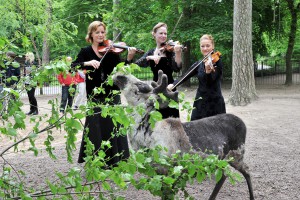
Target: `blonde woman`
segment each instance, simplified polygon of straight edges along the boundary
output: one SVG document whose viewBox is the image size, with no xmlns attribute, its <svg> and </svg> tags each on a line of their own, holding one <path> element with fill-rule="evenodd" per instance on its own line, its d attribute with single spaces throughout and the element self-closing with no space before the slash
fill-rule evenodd
<svg viewBox="0 0 300 200">
<path fill-rule="evenodd" d="M 30 110 L 28 113 L 25 114 L 30 115 L 38 115 L 38 108 L 37 101 L 35 96 L 35 92 L 36 86 L 32 84 L 31 85 L 32 73 L 32 67 L 36 64 L 34 60 L 35 58 L 33 53 L 31 52 L 27 52 L 25 56 L 25 65 L 24 69 L 25 83 L 26 88 L 28 97 L 29 98 Z"/>
<path fill-rule="evenodd" d="M 86 78 L 86 92 L 88 101 L 92 101 L 94 103 L 103 104 L 107 98 L 113 98 L 113 102 L 110 104 L 120 104 L 120 95 L 112 95 L 112 90 L 119 90 L 116 85 L 111 86 L 105 83 L 107 78 L 112 72 L 115 67 L 121 62 L 121 57 L 117 54 L 109 52 L 104 56 L 99 53 L 98 48 L 106 39 L 106 32 L 107 34 L 106 25 L 100 21 L 93 21 L 88 27 L 87 34 L 85 40 L 91 44 L 81 49 L 81 50 L 76 57 L 76 59 L 72 64 L 72 66 L 87 71 Z M 94 107 L 94 115 L 86 115 L 85 130 L 83 136 L 78 161 L 80 163 L 85 162 L 84 158 L 86 157 L 86 142 L 85 137 L 88 137 L 90 141 L 94 144 L 94 154 L 97 155 L 97 152 L 100 150 L 102 141 L 111 141 L 112 147 L 105 150 L 106 158 L 110 158 L 107 163 L 111 167 L 121 160 L 129 157 L 129 151 L 127 139 L 127 136 L 116 136 L 112 137 L 112 134 L 117 133 L 113 122 L 110 117 L 101 117 L 101 107 Z M 95 93 L 95 88 L 101 87 L 101 85 L 106 92 Z"/>
<path fill-rule="evenodd" d="M 223 71 L 223 65 L 221 56 L 218 61 L 214 63 L 208 59 L 207 61 L 203 62 L 200 60 L 194 63 L 190 68 L 191 69 L 195 68 L 197 70 L 191 71 L 193 72 L 183 78 L 180 78 L 173 83 L 168 86 L 169 90 L 171 88 L 180 80 L 182 81 L 178 86 L 193 76 L 196 76 L 198 79 L 198 86 L 196 95 L 195 100 L 193 106 L 194 108 L 192 112 L 191 121 L 203 118 L 212 116 L 223 113 L 226 113 L 225 102 L 221 90 L 221 82 Z M 200 50 L 203 56 L 207 55 L 214 50 L 215 46 L 214 40 L 212 36 L 208 34 L 204 34 L 200 39 Z"/>
<path fill-rule="evenodd" d="M 179 72 L 182 67 L 182 60 L 181 56 L 182 52 L 182 46 L 175 43 L 174 47 L 174 51 L 167 51 L 163 48 L 167 41 L 167 36 L 168 30 L 167 23 L 159 22 L 153 27 L 152 32 L 152 36 L 156 44 L 156 47 L 151 49 L 135 62 L 137 64 L 141 67 L 150 67 L 153 74 L 153 80 L 156 81 L 158 80 L 158 70 L 162 70 L 164 74 L 166 74 L 168 78 L 168 83 L 174 83 L 173 72 Z M 159 111 L 162 115 L 163 118 L 168 118 L 170 117 L 179 118 L 179 110 L 175 108 L 166 107 L 168 108 L 160 109 Z M 134 57 L 130 55 L 130 59 Z M 128 60 L 129 63 L 132 60 Z"/>
</svg>

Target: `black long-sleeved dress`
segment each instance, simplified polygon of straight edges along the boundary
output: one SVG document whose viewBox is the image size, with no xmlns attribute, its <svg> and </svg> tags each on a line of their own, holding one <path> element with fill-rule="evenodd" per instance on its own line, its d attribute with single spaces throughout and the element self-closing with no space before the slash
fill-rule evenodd
<svg viewBox="0 0 300 200">
<path fill-rule="evenodd" d="M 102 141 L 110 141 L 112 146 L 111 148 L 105 150 L 106 154 L 106 158 L 111 158 L 107 163 L 108 165 L 112 165 L 116 164 L 119 160 L 125 159 L 129 157 L 129 150 L 128 145 L 127 136 L 118 136 L 112 137 L 112 133 L 116 133 L 117 128 L 115 128 L 111 118 L 107 117 L 105 118 L 101 116 L 101 109 L 98 107 L 94 107 L 94 114 L 86 117 L 85 126 L 85 131 L 87 127 L 89 130 L 88 132 L 84 131 L 78 160 L 78 164 L 84 162 L 86 146 L 86 142 L 84 141 L 84 137 L 87 133 L 88 139 L 94 144 L 95 150 L 94 154 L 100 149 Z M 82 69 L 87 69 L 86 80 L 86 86 L 87 96 L 88 100 L 94 102 L 99 103 L 103 103 L 108 96 L 110 96 L 110 92 L 113 90 L 119 90 L 117 86 L 110 86 L 106 84 L 103 84 L 111 73 L 116 65 L 121 62 L 120 56 L 116 54 L 112 53 L 107 53 L 101 62 L 100 66 L 97 70 L 90 66 L 84 66 L 83 63 L 87 61 L 94 60 L 101 60 L 95 53 L 92 48 L 92 46 L 87 46 L 89 47 L 82 48 L 78 55 L 76 60 L 72 64 L 73 67 L 78 66 Z M 102 86 L 105 90 L 105 94 L 102 93 L 98 94 L 94 94 L 94 88 Z M 119 104 L 121 103 L 119 95 L 114 96 L 112 104 Z M 114 156 L 119 153 L 123 156 Z"/>
<path fill-rule="evenodd" d="M 141 67 L 148 67 L 150 66 L 153 73 L 153 81 L 157 81 L 158 79 L 158 71 L 162 69 L 163 73 L 167 75 L 169 84 L 174 82 L 173 73 L 173 72 L 177 72 L 181 70 L 181 65 L 177 65 L 174 58 L 175 54 L 176 53 L 170 52 L 166 52 L 166 57 L 162 57 L 157 65 L 153 60 L 149 60 L 147 61 L 146 57 L 154 55 L 154 53 L 155 49 L 152 49 L 147 52 L 139 59 L 135 62 L 135 63 Z M 162 115 L 163 119 L 171 117 L 178 118 L 179 118 L 179 110 L 175 108 L 172 108 L 168 107 L 163 109 L 159 109 L 159 111 Z"/>
<path fill-rule="evenodd" d="M 179 80 L 182 81 L 178 86 L 191 77 L 196 75 L 198 79 L 199 84 L 197 90 L 196 96 L 193 105 L 194 108 L 192 112 L 191 119 L 192 121 L 195 120 L 223 113 L 226 113 L 225 103 L 222 95 L 221 88 L 221 80 L 222 76 L 223 64 L 221 58 L 215 63 L 215 72 L 210 72 L 212 73 L 206 75 L 204 62 L 198 61 L 193 64 L 188 71 L 189 72 L 193 68 L 198 65 L 194 71 L 184 78 L 180 78 L 173 83 L 175 85 Z"/>
</svg>

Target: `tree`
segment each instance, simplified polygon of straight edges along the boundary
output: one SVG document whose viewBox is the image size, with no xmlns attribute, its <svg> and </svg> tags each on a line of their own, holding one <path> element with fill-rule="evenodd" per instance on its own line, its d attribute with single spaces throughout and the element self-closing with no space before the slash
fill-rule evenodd
<svg viewBox="0 0 300 200">
<path fill-rule="evenodd" d="M 52 13 L 52 1 L 50 0 L 46 0 L 46 6 L 45 10 L 46 16 L 46 30 L 43 38 L 42 57 L 42 64 L 44 65 L 49 63 L 50 59 L 50 50 L 49 41 L 50 43 L 49 35 L 51 32 Z"/>
<path fill-rule="evenodd" d="M 248 1 L 244 1 L 234 0 L 234 9 L 233 32 L 233 53 L 232 76 L 232 86 L 229 99 L 229 103 L 233 105 L 245 105 L 250 104 L 252 100 L 257 98 L 255 86 L 253 61 L 252 42 L 252 0 Z"/>
<path fill-rule="evenodd" d="M 285 84 L 287 85 L 291 85 L 292 83 L 292 65 L 291 61 L 293 53 L 293 51 L 296 39 L 297 25 L 297 21 L 298 17 L 297 16 L 300 11 L 300 2 L 297 3 L 293 0 L 286 0 L 286 1 L 288 5 L 288 10 L 290 11 L 291 17 L 290 29 L 288 41 L 288 47 L 287 47 L 285 59 L 286 59 L 286 80 Z"/>
</svg>

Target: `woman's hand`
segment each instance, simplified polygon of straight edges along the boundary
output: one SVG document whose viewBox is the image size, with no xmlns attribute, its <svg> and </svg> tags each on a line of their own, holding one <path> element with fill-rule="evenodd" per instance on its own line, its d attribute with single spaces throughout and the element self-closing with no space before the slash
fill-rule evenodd
<svg viewBox="0 0 300 200">
<path fill-rule="evenodd" d="M 172 91 L 172 90 L 174 86 L 173 84 L 169 84 L 167 87 L 168 90 L 171 91 Z"/>
<path fill-rule="evenodd" d="M 128 48 L 127 61 L 131 61 L 136 53 L 137 49 L 134 47 L 130 47 Z"/>
<path fill-rule="evenodd" d="M 177 53 L 181 53 L 182 51 L 182 45 L 176 44 L 174 47 L 174 52 Z"/>
<path fill-rule="evenodd" d="M 157 64 L 158 64 L 161 58 L 162 57 L 157 55 L 153 55 L 151 56 L 147 56 L 146 59 L 149 60 L 153 60 L 157 66 Z"/>
<path fill-rule="evenodd" d="M 205 70 L 206 74 L 210 74 L 211 72 L 215 72 L 214 66 L 213 65 L 211 61 L 209 60 L 208 59 L 205 63 Z"/>
<path fill-rule="evenodd" d="M 91 66 L 95 68 L 96 69 L 98 69 L 100 66 L 100 62 L 96 60 L 90 60 L 92 61 L 84 62 L 84 66 Z"/>
</svg>

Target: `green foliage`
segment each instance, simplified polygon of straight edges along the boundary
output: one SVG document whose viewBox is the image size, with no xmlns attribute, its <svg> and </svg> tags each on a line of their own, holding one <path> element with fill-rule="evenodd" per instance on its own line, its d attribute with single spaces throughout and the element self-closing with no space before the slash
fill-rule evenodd
<svg viewBox="0 0 300 200">
<path fill-rule="evenodd" d="M 159 146 L 153 149 L 141 149 L 137 152 L 131 151 L 131 155 L 128 160 L 121 161 L 117 166 L 111 167 L 106 164 L 110 158 L 106 158 L 106 150 L 112 147 L 109 141 L 103 141 L 100 150 L 94 153 L 94 146 L 87 137 L 83 137 L 87 144 L 84 171 L 76 167 L 70 168 L 68 173 L 56 172 L 57 180 L 44 180 L 47 185 L 42 191 L 38 186 L 28 186 L 25 167 L 22 171 L 15 171 L 14 166 L 5 159 L 9 150 L 19 151 L 18 145 L 22 142 L 29 141 L 26 149 L 21 152 L 32 151 L 36 157 L 41 150 L 36 147 L 36 140 L 43 138 L 46 151 L 51 159 L 58 159 L 53 150 L 54 132 L 65 131 L 65 148 L 68 162 L 72 163 L 78 135 L 83 129 L 82 119 L 88 115 L 92 115 L 94 106 L 100 107 L 102 116 L 112 117 L 115 125 L 119 124 L 120 128 L 116 134 L 128 134 L 134 125 L 133 113 L 137 111 L 142 114 L 146 112 L 142 106 L 132 107 L 123 107 L 122 105 L 98 104 L 89 103 L 76 112 L 68 108 L 65 115 L 60 115 L 58 100 L 54 99 L 49 101 L 51 108 L 47 114 L 29 117 L 33 126 L 32 130 L 26 130 L 25 113 L 21 110 L 22 104 L 19 97 L 20 93 L 16 89 L 5 88 L 5 99 L 14 97 L 14 101 L 10 101 L 8 112 L 1 112 L 2 116 L 0 120 L 1 125 L 1 136 L 11 140 L 15 143 L 0 150 L 0 158 L 4 160 L 0 174 L 0 199 L 46 199 L 50 197 L 54 199 L 95 199 L 125 199 L 121 193 L 131 185 L 138 189 L 150 191 L 155 196 L 172 198 L 176 196 L 179 191 L 185 191 L 186 198 L 190 196 L 185 189 L 187 183 L 201 182 L 207 178 L 215 177 L 216 182 L 224 172 L 233 181 L 237 180 L 237 176 L 228 169 L 228 161 L 220 161 L 213 155 L 203 158 L 196 154 L 190 154 L 178 152 L 170 157 L 163 156 L 167 149 Z M 47 77 L 70 69 L 67 64 L 58 59 L 43 67 L 34 69 L 33 86 L 39 83 L 52 83 Z M 122 62 L 116 69 L 128 73 L 141 69 L 136 65 L 125 66 Z M 161 120 L 161 115 L 158 111 L 150 115 L 150 120 L 154 127 L 156 121 Z M 16 86 L 20 91 L 25 91 L 23 77 Z M 29 131 L 26 137 L 21 137 L 20 133 L 22 129 Z M 176 102 L 171 102 L 170 105 L 177 107 Z M 112 84 L 111 76 L 106 83 Z M 46 124 L 42 129 L 41 123 Z M 116 91 L 114 95 L 120 94 Z"/>
</svg>

